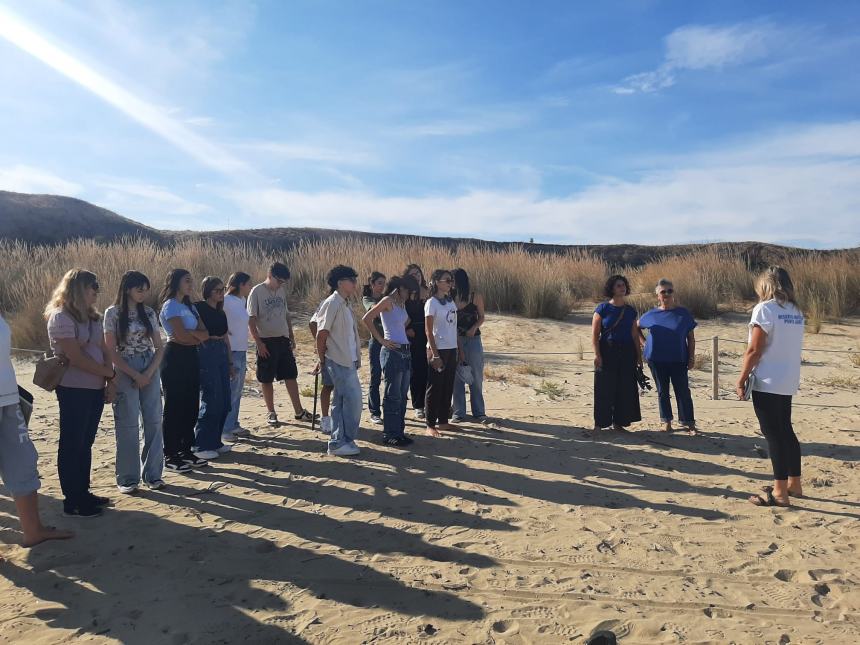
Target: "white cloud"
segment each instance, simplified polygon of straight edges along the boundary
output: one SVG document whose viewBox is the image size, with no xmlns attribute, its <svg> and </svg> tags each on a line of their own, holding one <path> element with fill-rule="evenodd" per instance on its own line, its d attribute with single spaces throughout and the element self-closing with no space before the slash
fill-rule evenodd
<svg viewBox="0 0 860 645">
<path fill-rule="evenodd" d="M 379 231 L 403 231 L 497 239 L 535 239 L 548 242 L 579 243 L 678 243 L 693 240 L 756 240 L 780 243 L 804 238 L 819 246 L 850 246 L 860 243 L 860 121 L 811 127 L 792 133 L 780 132 L 749 143 L 673 159 L 644 171 L 637 180 L 602 180 L 580 192 L 557 198 L 542 197 L 535 189 L 516 192 L 473 191 L 456 196 L 386 197 L 360 191 L 307 193 L 274 188 L 233 192 L 229 194 L 254 226 L 311 226 Z"/>
<path fill-rule="evenodd" d="M 188 216 L 198 215 L 211 210 L 207 205 L 190 201 L 173 193 L 164 187 L 160 186 L 123 180 L 101 180 L 96 182 L 95 186 L 105 190 L 104 195 L 98 201 L 107 207 L 124 214 L 131 213 L 157 213 L 163 215 Z"/>
<path fill-rule="evenodd" d="M 736 66 L 763 58 L 771 53 L 784 34 L 772 26 L 758 23 L 744 23 L 723 27 L 691 25 L 678 28 L 664 39 L 664 61 L 654 70 L 627 76 L 613 91 L 618 94 L 646 93 L 659 91 L 675 84 L 679 72 L 686 70 L 722 69 L 727 67 Z"/>
<path fill-rule="evenodd" d="M 0 169 L 0 190 L 25 193 L 54 194 L 72 196 L 80 194 L 82 190 L 82 186 L 74 182 L 62 178 L 46 170 L 20 164 Z"/>
<path fill-rule="evenodd" d="M 0 36 L 97 96 L 206 166 L 231 177 L 236 175 L 255 176 L 254 172 L 248 165 L 219 146 L 191 130 L 161 107 L 140 97 L 132 91 L 109 79 L 81 60 L 50 41 L 9 12 L 0 7 Z"/>
</svg>

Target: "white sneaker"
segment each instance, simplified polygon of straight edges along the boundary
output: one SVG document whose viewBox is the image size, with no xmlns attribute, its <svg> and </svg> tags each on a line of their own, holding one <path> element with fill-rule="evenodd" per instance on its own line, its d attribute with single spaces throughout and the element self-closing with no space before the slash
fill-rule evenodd
<svg viewBox="0 0 860 645">
<path fill-rule="evenodd" d="M 325 434 L 331 434 L 332 430 L 332 416 L 323 416 L 320 421 L 320 431 Z"/>
<path fill-rule="evenodd" d="M 353 444 L 347 443 L 333 450 L 329 446 L 328 454 L 334 456 L 342 456 L 340 457 L 353 456 L 358 455 L 360 452 L 359 448 Z"/>
<path fill-rule="evenodd" d="M 147 487 L 152 490 L 160 490 L 165 486 L 165 482 L 161 479 L 158 479 L 151 482 L 146 483 Z"/>
<path fill-rule="evenodd" d="M 382 425 L 383 424 L 383 420 L 380 416 L 376 415 L 371 415 L 370 419 L 371 423 L 378 425 Z"/>
<path fill-rule="evenodd" d="M 276 412 L 273 411 L 268 413 L 267 418 L 267 424 L 271 426 L 278 426 L 279 424 L 278 418 Z"/>
<path fill-rule="evenodd" d="M 228 444 L 229 445 L 223 445 L 219 448 L 215 451 L 219 454 L 223 454 L 228 453 L 232 450 L 232 446 Z"/>
<path fill-rule="evenodd" d="M 249 430 L 240 426 L 238 426 L 232 430 L 232 435 L 242 437 L 248 436 L 251 434 Z"/>
<path fill-rule="evenodd" d="M 138 489 L 138 485 L 127 485 L 129 486 L 121 485 L 117 485 L 117 488 L 120 493 L 127 494 L 132 494 Z"/>
<path fill-rule="evenodd" d="M 221 436 L 222 443 L 234 443 L 238 441 L 238 437 L 232 433 L 223 433 Z"/>
<path fill-rule="evenodd" d="M 192 454 L 199 459 L 207 460 L 212 460 L 217 459 L 220 455 L 219 451 L 213 450 L 209 450 L 205 451 L 196 451 Z"/>
</svg>

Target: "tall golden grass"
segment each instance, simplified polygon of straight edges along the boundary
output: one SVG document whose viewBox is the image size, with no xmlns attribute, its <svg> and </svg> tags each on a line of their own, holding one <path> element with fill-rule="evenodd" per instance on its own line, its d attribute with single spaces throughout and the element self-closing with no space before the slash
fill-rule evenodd
<svg viewBox="0 0 860 645">
<path fill-rule="evenodd" d="M 475 287 L 483 293 L 489 311 L 512 313 L 532 318 L 563 318 L 577 305 L 602 299 L 602 286 L 611 269 L 600 259 L 584 253 L 552 254 L 531 253 L 519 247 L 503 250 L 467 245 L 452 249 L 426 241 L 404 243 L 385 240 L 359 242 L 344 238 L 329 241 L 303 243 L 281 253 L 268 252 L 252 246 L 191 240 L 164 247 L 137 238 L 102 244 L 91 241 L 72 241 L 54 248 L 0 241 L 0 310 L 11 324 L 15 347 L 44 348 L 47 342 L 42 310 L 56 284 L 70 267 L 84 267 L 98 274 L 102 289 L 99 306 L 103 309 L 113 302 L 121 275 L 130 268 L 144 272 L 152 282 L 150 305 L 157 307 L 156 299 L 168 270 L 175 267 L 187 268 L 198 282 L 208 274 L 226 279 L 232 271 L 246 271 L 257 281 L 264 279 L 267 266 L 276 258 L 291 267 L 292 308 L 310 312 L 328 292 L 324 278 L 331 266 L 341 263 L 353 266 L 362 278 L 377 269 L 390 276 L 402 272 L 407 263 L 418 263 L 428 276 L 435 268 L 466 268 Z M 679 301 L 699 317 L 711 317 L 723 309 L 745 310 L 754 298 L 754 276 L 741 257 L 710 250 L 701 253 L 668 258 L 626 272 L 633 288 L 632 302 L 642 311 L 654 305 L 654 285 L 661 276 L 674 281 Z M 801 306 L 814 310 L 819 317 L 842 317 L 860 308 L 860 253 L 850 252 L 825 258 L 799 257 L 786 265 L 796 284 Z"/>
</svg>

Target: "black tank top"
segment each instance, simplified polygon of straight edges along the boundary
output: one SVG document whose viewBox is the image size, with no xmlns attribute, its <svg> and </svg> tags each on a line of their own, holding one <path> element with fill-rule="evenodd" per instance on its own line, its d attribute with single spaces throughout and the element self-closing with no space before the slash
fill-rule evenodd
<svg viewBox="0 0 860 645">
<path fill-rule="evenodd" d="M 474 293 L 472 293 L 468 303 L 463 307 L 459 309 L 457 313 L 457 326 L 459 335 L 465 336 L 467 331 L 477 323 L 479 314 L 477 305 L 474 302 Z M 480 336 L 480 328 L 476 330 L 475 336 Z"/>
<path fill-rule="evenodd" d="M 417 338 L 426 338 L 424 307 L 425 301 L 419 298 L 407 300 L 404 304 L 407 314 L 410 320 L 410 328 L 414 330 Z"/>
</svg>

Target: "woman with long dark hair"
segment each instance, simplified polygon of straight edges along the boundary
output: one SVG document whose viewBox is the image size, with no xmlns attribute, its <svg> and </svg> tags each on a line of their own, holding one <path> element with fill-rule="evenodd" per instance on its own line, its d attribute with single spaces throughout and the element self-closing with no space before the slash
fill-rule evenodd
<svg viewBox="0 0 860 645">
<path fill-rule="evenodd" d="M 472 415 L 475 420 L 483 423 L 487 420 L 484 400 L 482 391 L 483 379 L 484 355 L 480 329 L 485 320 L 483 296 L 472 289 L 467 272 L 461 268 L 453 270 L 454 286 L 454 301 L 457 307 L 457 329 L 465 362 L 472 374 L 472 382 L 469 386 L 470 403 Z M 466 383 L 458 376 L 455 380 L 453 399 L 453 410 L 452 421 L 456 423 L 466 418 Z"/>
<path fill-rule="evenodd" d="M 239 424 L 239 411 L 247 368 L 247 354 L 249 334 L 247 304 L 247 298 L 252 286 L 250 274 L 239 271 L 231 275 L 227 284 L 227 293 L 224 298 L 223 309 L 227 317 L 233 376 L 230 381 L 230 409 L 222 430 L 222 441 L 234 442 L 237 436 L 245 436 L 251 433 Z"/>
<path fill-rule="evenodd" d="M 368 344 L 370 376 L 370 382 L 368 390 L 367 403 L 368 410 L 371 416 L 371 422 L 377 425 L 382 424 L 382 411 L 380 401 L 380 387 L 382 380 L 382 369 L 380 359 L 381 345 L 372 334 Z M 362 302 L 366 312 L 373 308 L 382 298 L 385 288 L 386 276 L 380 272 L 374 270 L 370 275 L 367 282 L 363 287 L 362 296 Z M 380 322 L 376 319 L 375 324 L 381 338 L 384 333 Z"/>
<path fill-rule="evenodd" d="M 636 374 L 637 365 L 641 366 L 642 362 L 636 309 L 625 302 L 630 292 L 629 281 L 622 275 L 611 275 L 604 285 L 604 296 L 608 299 L 599 304 L 595 310 L 592 323 L 592 344 L 595 355 L 594 402 L 594 430 L 608 429 L 623 430 L 632 423 L 641 420 L 641 416 Z"/>
<path fill-rule="evenodd" d="M 163 303 L 160 314 L 160 321 L 168 337 L 162 364 L 161 379 L 164 396 L 163 425 L 165 468 L 178 472 L 187 472 L 194 467 L 206 466 L 207 461 L 193 454 L 194 430 L 199 413 L 200 367 L 197 348 L 210 337 L 191 299 L 193 284 L 190 273 L 184 269 L 173 269 L 167 276 L 161 297 Z"/>
<path fill-rule="evenodd" d="M 59 421 L 60 431 L 58 457 L 59 478 L 64 498 L 63 508 L 66 515 L 85 517 L 97 517 L 111 500 L 93 494 L 89 491 L 93 445 L 105 402 L 112 402 L 116 393 L 114 381 L 116 374 L 105 347 L 101 316 L 96 308 L 100 287 L 96 274 L 82 269 L 72 269 L 65 274 L 45 309 L 50 346 L 54 354 L 65 358 L 69 364 L 56 391 L 59 407 Z"/>
<path fill-rule="evenodd" d="M 410 277 L 417 282 L 418 288 L 405 302 L 405 309 L 410 320 L 410 326 L 407 330 L 407 336 L 410 342 L 411 362 L 410 389 L 410 396 L 416 419 L 425 420 L 425 404 L 428 368 L 427 361 L 427 338 L 424 320 L 424 309 L 429 293 L 422 269 L 416 264 L 409 264 L 403 272 L 403 277 Z"/>
<path fill-rule="evenodd" d="M 458 429 L 449 423 L 454 385 L 458 363 L 463 360 L 462 351 L 457 331 L 457 308 L 451 297 L 453 282 L 452 272 L 438 268 L 431 276 L 430 289 L 430 297 L 425 304 L 425 326 L 427 341 L 428 380 L 425 401 L 427 435 L 437 437 L 441 436 L 440 431 L 449 431 Z"/>
<path fill-rule="evenodd" d="M 748 379 L 753 378 L 751 395 L 755 413 L 768 444 L 774 479 L 773 486 L 764 487 L 765 497 L 754 495 L 749 501 L 758 506 L 790 506 L 790 496 L 802 497 L 801 468 L 801 448 L 792 424 L 792 399 L 800 384 L 801 355 L 805 323 L 804 315 L 797 305 L 793 283 L 787 271 L 783 268 L 776 266 L 766 270 L 757 281 L 756 290 L 759 300 L 753 311 L 749 325 L 749 341 L 736 387 L 739 398 L 744 398 Z"/>
<path fill-rule="evenodd" d="M 384 430 L 383 443 L 399 447 L 411 444 L 413 440 L 405 435 L 406 402 L 410 384 L 411 360 L 411 351 L 406 331 L 410 323 L 404 304 L 415 290 L 419 289 L 417 283 L 410 277 L 394 276 L 385 287 L 386 296 L 366 313 L 362 320 L 374 339 L 381 347 L 380 359 L 385 379 L 383 406 L 384 414 L 383 422 Z M 383 330 L 381 334 L 375 322 L 381 319 Z"/>
<path fill-rule="evenodd" d="M 164 463 L 162 424 L 162 406 L 159 368 L 164 352 L 155 312 L 144 303 L 150 293 L 150 281 L 144 274 L 137 271 L 128 271 L 122 276 L 115 303 L 105 311 L 104 320 L 105 346 L 117 372 L 117 395 L 113 405 L 116 442 L 116 480 L 119 491 L 126 494 L 134 492 L 142 479 L 149 488 L 158 489 L 164 485 L 162 478 Z M 144 441 L 142 452 L 140 446 L 140 421 L 142 417 Z"/>
<path fill-rule="evenodd" d="M 208 460 L 217 459 L 220 455 L 230 451 L 231 447 L 222 443 L 221 436 L 225 421 L 230 409 L 230 381 L 234 373 L 227 317 L 223 310 L 225 287 L 221 279 L 213 276 L 208 276 L 202 281 L 201 290 L 204 299 L 194 304 L 209 335 L 208 339 L 198 346 L 198 354 L 200 366 L 201 404 L 195 431 L 194 455 L 199 458 Z"/>
</svg>

